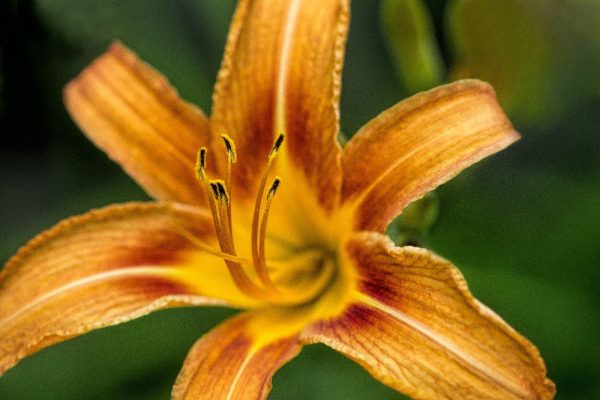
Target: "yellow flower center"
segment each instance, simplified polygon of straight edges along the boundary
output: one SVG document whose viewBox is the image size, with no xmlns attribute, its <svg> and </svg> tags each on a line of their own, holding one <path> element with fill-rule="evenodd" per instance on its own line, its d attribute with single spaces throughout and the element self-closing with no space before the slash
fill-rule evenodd
<svg viewBox="0 0 600 400">
<path fill-rule="evenodd" d="M 202 245 L 203 249 L 222 258 L 237 288 L 248 297 L 274 304 L 296 305 L 306 303 L 319 297 L 334 279 L 336 267 L 335 255 L 321 249 L 310 248 L 267 262 L 265 247 L 268 220 L 270 208 L 281 182 L 281 178 L 276 176 L 267 189 L 267 180 L 274 161 L 283 143 L 284 135 L 280 133 L 275 140 L 268 157 L 257 191 L 251 227 L 250 249 L 251 259 L 239 258 L 234 239 L 234 225 L 232 221 L 232 191 L 231 187 L 232 167 L 236 160 L 236 147 L 234 142 L 228 135 L 222 135 L 227 153 L 227 171 L 225 179 L 209 179 L 206 172 L 207 149 L 203 147 L 198 152 L 196 171 L 199 180 L 205 189 L 211 210 L 220 251 Z M 272 277 L 270 271 L 278 271 L 280 276 L 277 282 Z"/>
</svg>

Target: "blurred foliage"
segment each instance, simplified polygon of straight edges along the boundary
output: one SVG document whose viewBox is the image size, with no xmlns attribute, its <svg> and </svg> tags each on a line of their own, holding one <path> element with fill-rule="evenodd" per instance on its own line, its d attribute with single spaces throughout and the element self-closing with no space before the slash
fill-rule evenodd
<svg viewBox="0 0 600 400">
<path fill-rule="evenodd" d="M 556 0 L 506 1 L 429 0 L 423 4 L 412 0 L 390 8 L 411 20 L 399 28 L 389 18 L 385 35 L 381 35 L 379 11 L 372 0 L 355 0 L 343 82 L 342 127 L 348 137 L 368 120 L 413 91 L 435 83 L 448 65 L 451 77 L 474 76 L 492 81 L 524 139 L 500 154 L 473 167 L 438 190 L 439 217 L 431 229 L 406 215 L 398 221 L 402 233 L 417 227 L 421 243 L 456 263 L 466 276 L 473 293 L 539 346 L 558 389 L 557 399 L 600 399 L 599 304 L 600 222 L 600 128 L 598 4 L 595 0 L 561 1 Z M 137 0 L 4 0 L 0 2 L 1 57 L 0 166 L 0 259 L 5 260 L 31 236 L 62 218 L 114 202 L 148 199 L 144 193 L 85 138 L 68 118 L 61 102 L 61 87 L 115 39 L 120 39 L 169 78 L 183 96 L 209 112 L 212 87 L 218 69 L 234 1 L 181 0 L 177 2 Z M 166 399 L 188 349 L 200 336 L 232 313 L 229 309 L 186 309 L 164 311 L 120 326 L 104 329 L 43 351 L 27 359 L 0 379 L 0 398 L 13 400 L 46 399 Z M 310 346 L 276 375 L 271 399 L 398 399 L 403 398 L 374 380 L 358 366 L 323 346 Z M 386 57 L 389 36 L 406 35 L 393 58 Z M 403 68 L 395 69 L 403 53 L 411 58 Z M 428 215 L 427 208 L 416 208 L 415 215 Z"/>
<path fill-rule="evenodd" d="M 408 92 L 415 93 L 438 85 L 444 82 L 444 74 L 442 57 L 435 38 L 433 22 L 429 12 L 422 0 L 384 0 L 382 4 L 381 16 L 382 15 L 383 32 L 386 37 L 390 53 L 393 59 L 398 75 L 402 80 L 402 84 Z"/>
<path fill-rule="evenodd" d="M 525 121 L 532 121 L 539 124 L 545 120 L 556 120 L 565 109 L 577 107 L 580 101 L 592 96 L 597 96 L 597 89 L 600 85 L 600 2 L 593 0 L 566 1 L 560 0 L 508 0 L 500 2 L 491 0 L 455 0 L 449 4 L 447 25 L 450 41 L 454 46 L 455 63 L 451 78 L 468 77 L 478 77 L 493 83 L 507 110 Z"/>
<path fill-rule="evenodd" d="M 388 234 L 393 237 L 397 245 L 402 246 L 421 246 L 422 241 L 436 221 L 439 213 L 439 196 L 434 191 L 428 193 L 422 198 L 415 201 L 408 205 L 397 219 L 391 223 L 388 229 Z"/>
<path fill-rule="evenodd" d="M 170 78 L 173 85 L 179 89 L 184 97 L 208 108 L 215 71 L 214 66 L 220 63 L 222 48 L 220 44 L 227 33 L 228 19 L 233 10 L 235 3 L 231 1 L 207 2 L 186 0 L 180 2 L 175 6 L 169 2 L 136 0 L 124 2 L 117 0 L 91 1 L 69 0 L 40 0 L 35 3 L 40 16 L 48 27 L 70 45 L 78 47 L 88 55 L 94 57 L 104 50 L 110 42 L 119 39 L 140 54 L 142 58 Z"/>
<path fill-rule="evenodd" d="M 600 2 L 596 0 L 565 1 L 559 0 L 449 0 L 442 9 L 443 26 L 438 27 L 449 51 L 448 64 L 449 80 L 464 78 L 480 78 L 493 84 L 503 105 L 512 116 L 522 123 L 550 126 L 568 110 L 573 110 L 591 97 L 597 97 L 600 80 Z M 438 44 L 430 44 L 435 34 L 428 29 L 420 29 L 429 37 L 415 42 L 415 33 L 409 28 L 415 26 L 430 26 L 427 22 L 430 17 L 424 0 L 386 0 L 382 15 L 382 25 L 388 39 L 388 45 L 397 65 L 414 65 L 415 51 L 408 43 L 415 43 L 414 47 L 426 40 L 430 49 Z M 403 81 L 421 82 L 423 73 L 415 68 L 402 67 L 400 76 Z M 421 52 L 421 65 L 440 70 L 445 66 L 431 67 L 439 62 L 438 54 Z M 398 10 L 419 9 L 419 13 Z"/>
</svg>

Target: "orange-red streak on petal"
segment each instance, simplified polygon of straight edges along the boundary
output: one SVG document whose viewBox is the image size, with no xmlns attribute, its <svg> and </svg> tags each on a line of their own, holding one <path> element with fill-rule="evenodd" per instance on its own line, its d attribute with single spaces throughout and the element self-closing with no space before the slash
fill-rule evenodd
<svg viewBox="0 0 600 400">
<path fill-rule="evenodd" d="M 341 181 L 340 149 L 337 143 L 341 67 L 348 22 L 348 5 L 346 0 L 242 0 L 239 4 L 231 27 L 223 63 L 215 90 L 211 130 L 217 134 L 226 133 L 233 137 L 239 149 L 253 149 L 239 152 L 239 161 L 234 172 L 235 187 L 246 193 L 249 199 L 253 196 L 275 135 L 285 133 L 290 140 L 284 151 L 289 155 L 295 171 L 315 190 L 312 195 L 328 208 L 337 203 Z"/>
<path fill-rule="evenodd" d="M 189 254 L 196 251 L 194 244 L 178 233 L 184 228 L 199 240 L 212 240 L 213 234 L 209 216 L 201 211 L 186 207 L 137 203 L 109 207 L 66 220 L 36 237 L 10 260 L 0 273 L 0 373 L 11 367 L 21 358 L 50 345 L 97 328 L 122 322 L 171 305 L 224 303 L 223 301 L 204 297 L 183 271 L 187 271 L 186 261 Z"/>
<path fill-rule="evenodd" d="M 341 85 L 341 73 L 349 20 L 349 6 L 347 0 L 295 1 L 288 14 L 288 20 L 285 24 L 288 34 L 283 36 L 279 75 L 278 92 L 276 107 L 277 118 L 275 128 L 286 133 L 288 141 L 284 151 L 290 155 L 290 160 L 295 171 L 302 172 L 309 186 L 313 189 L 318 200 L 325 208 L 330 209 L 337 205 L 341 183 L 341 149 L 336 138 L 339 132 L 339 104 Z"/>
<path fill-rule="evenodd" d="M 397 390 L 419 399 L 551 399 L 555 393 L 554 385 L 546 376 L 545 366 L 536 348 L 495 314 L 472 297 L 461 275 L 450 263 L 435 256 L 426 250 L 414 248 L 397 248 L 383 235 L 363 232 L 355 235 L 348 243 L 348 253 L 359 274 L 359 292 L 342 317 L 316 323 L 303 334 L 307 342 L 320 341 L 340 351 L 364 366 L 373 376 Z"/>
</svg>

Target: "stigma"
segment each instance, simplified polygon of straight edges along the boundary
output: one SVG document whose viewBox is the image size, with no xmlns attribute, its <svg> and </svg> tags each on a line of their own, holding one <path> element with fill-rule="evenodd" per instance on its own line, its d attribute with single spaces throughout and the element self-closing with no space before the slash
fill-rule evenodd
<svg viewBox="0 0 600 400">
<path fill-rule="evenodd" d="M 236 160 L 236 147 L 232 138 L 227 135 L 221 135 L 227 156 L 227 166 L 226 175 L 221 179 L 217 178 L 211 179 L 207 173 L 207 150 L 204 146 L 198 150 L 196 165 L 196 174 L 199 182 L 205 189 L 211 212 L 220 251 L 210 249 L 210 252 L 222 258 L 237 288 L 249 297 L 265 300 L 281 297 L 281 294 L 269 275 L 267 267 L 267 258 L 265 252 L 265 245 L 269 212 L 273 200 L 281 184 L 281 178 L 276 176 L 267 187 L 268 178 L 274 161 L 284 141 L 284 134 L 279 134 L 276 138 L 266 160 L 265 166 L 260 180 L 254 205 L 250 243 L 252 260 L 244 260 L 238 256 L 234 239 L 234 225 L 232 219 L 232 170 Z M 254 274 L 249 274 L 248 267 L 254 269 Z"/>
</svg>

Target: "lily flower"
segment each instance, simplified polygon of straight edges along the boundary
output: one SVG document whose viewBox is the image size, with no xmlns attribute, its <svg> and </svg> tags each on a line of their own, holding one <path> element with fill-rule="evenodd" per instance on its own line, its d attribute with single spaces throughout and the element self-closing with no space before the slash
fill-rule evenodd
<svg viewBox="0 0 600 400">
<path fill-rule="evenodd" d="M 420 93 L 391 107 L 362 127 L 343 149 L 338 142 L 340 77 L 350 11 L 347 0 L 242 0 L 236 9 L 216 85 L 211 118 L 179 98 L 166 79 L 117 42 L 64 88 L 67 110 L 88 137 L 126 170 L 156 201 L 113 205 L 65 220 L 33 239 L 8 261 L 0 276 L 0 374 L 36 351 L 94 329 L 119 324 L 167 307 L 219 305 L 245 309 L 200 338 L 190 351 L 173 388 L 172 399 L 266 399 L 273 373 L 310 343 L 324 343 L 362 365 L 376 380 L 418 399 L 549 399 L 555 392 L 537 348 L 471 295 L 460 272 L 449 262 L 420 247 L 397 247 L 385 234 L 388 223 L 408 205 L 475 162 L 508 146 L 519 137 L 497 102 L 493 89 L 481 81 L 465 80 Z"/>
</svg>

